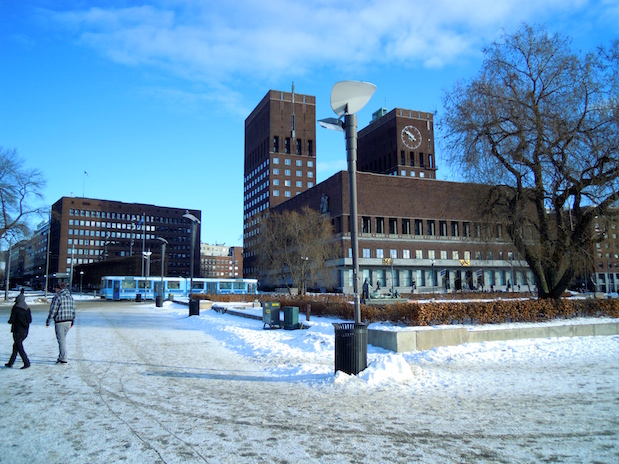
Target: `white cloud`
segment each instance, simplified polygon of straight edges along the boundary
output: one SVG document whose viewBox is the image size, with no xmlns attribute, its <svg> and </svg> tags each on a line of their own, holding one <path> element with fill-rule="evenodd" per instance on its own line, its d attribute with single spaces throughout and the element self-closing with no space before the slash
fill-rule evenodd
<svg viewBox="0 0 619 464">
<path fill-rule="evenodd" d="M 159 67 L 189 80 L 207 83 L 215 88 L 225 86 L 232 80 L 265 80 L 274 75 L 302 75 L 320 68 L 347 68 L 354 66 L 393 64 L 439 68 L 478 53 L 483 44 L 496 38 L 503 28 L 511 30 L 524 21 L 534 22 L 550 18 L 553 14 L 585 8 L 587 0 L 551 0 L 539 2 L 480 0 L 465 2 L 454 0 L 438 0 L 434 2 L 366 0 L 352 4 L 312 0 L 297 2 L 292 0 L 217 2 L 161 0 L 149 6 L 105 9 L 101 7 L 50 14 L 58 21 L 76 31 L 81 42 L 98 50 L 116 62 L 132 66 L 145 65 Z"/>
</svg>

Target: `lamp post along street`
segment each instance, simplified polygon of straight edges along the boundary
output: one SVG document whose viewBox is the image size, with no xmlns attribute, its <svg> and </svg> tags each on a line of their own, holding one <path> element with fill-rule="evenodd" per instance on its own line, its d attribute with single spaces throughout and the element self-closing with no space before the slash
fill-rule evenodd
<svg viewBox="0 0 619 464">
<path fill-rule="evenodd" d="M 359 284 L 358 218 L 357 211 L 357 187 L 356 182 L 357 160 L 357 119 L 356 112 L 362 109 L 367 103 L 376 90 L 376 86 L 370 83 L 357 81 L 341 81 L 334 85 L 331 94 L 331 108 L 340 119 L 328 118 L 318 121 L 321 126 L 333 130 L 344 131 L 346 141 L 349 187 L 351 234 L 351 240 L 353 267 L 353 277 L 354 311 L 355 323 L 361 323 Z M 340 121 L 343 116 L 345 121 Z"/>
<path fill-rule="evenodd" d="M 347 154 L 351 234 L 354 305 L 354 324 L 334 324 L 335 330 L 335 371 L 340 370 L 352 375 L 356 375 L 367 367 L 367 325 L 361 322 L 359 282 L 359 256 L 358 233 L 357 192 L 356 174 L 357 168 L 357 118 L 356 113 L 364 107 L 376 90 L 376 86 L 370 83 L 357 81 L 341 81 L 334 85 L 331 94 L 331 106 L 338 119 L 330 118 L 318 121 L 321 126 L 330 129 L 341 130 L 345 132 Z"/>
<path fill-rule="evenodd" d="M 191 237 L 190 254 L 190 287 L 188 295 L 189 295 L 189 316 L 195 315 L 199 315 L 199 302 L 192 299 L 193 289 L 194 261 L 194 253 L 196 229 L 196 225 L 200 224 L 200 220 L 196 217 L 187 211 L 183 216 L 185 218 L 191 220 Z"/>
<path fill-rule="evenodd" d="M 167 240 L 161 237 L 157 237 L 157 241 L 158 240 L 162 242 L 161 263 L 161 271 L 160 290 L 159 294 L 156 298 L 156 306 L 160 308 L 163 304 L 164 288 L 164 269 L 165 269 L 164 265 L 166 245 L 168 242 Z"/>
</svg>

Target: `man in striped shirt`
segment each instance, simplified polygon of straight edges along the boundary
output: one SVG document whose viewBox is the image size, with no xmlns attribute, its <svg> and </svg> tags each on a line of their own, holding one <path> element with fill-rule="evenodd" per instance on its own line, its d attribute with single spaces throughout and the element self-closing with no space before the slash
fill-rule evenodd
<svg viewBox="0 0 619 464">
<path fill-rule="evenodd" d="M 67 364 L 66 343 L 66 336 L 70 328 L 73 327 L 75 316 L 75 303 L 69 291 L 63 283 L 55 285 L 55 295 L 51 303 L 48 317 L 46 323 L 46 327 L 49 327 L 52 318 L 55 323 L 55 330 L 57 339 L 59 346 L 59 355 L 56 363 Z"/>
</svg>

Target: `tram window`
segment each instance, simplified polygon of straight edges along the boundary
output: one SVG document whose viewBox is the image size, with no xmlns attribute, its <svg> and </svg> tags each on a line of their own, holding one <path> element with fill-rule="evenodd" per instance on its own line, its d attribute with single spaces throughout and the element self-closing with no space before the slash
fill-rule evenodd
<svg viewBox="0 0 619 464">
<path fill-rule="evenodd" d="M 176 290 L 180 289 L 180 282 L 176 281 L 169 281 L 168 284 L 168 289 L 171 290 Z"/>
</svg>

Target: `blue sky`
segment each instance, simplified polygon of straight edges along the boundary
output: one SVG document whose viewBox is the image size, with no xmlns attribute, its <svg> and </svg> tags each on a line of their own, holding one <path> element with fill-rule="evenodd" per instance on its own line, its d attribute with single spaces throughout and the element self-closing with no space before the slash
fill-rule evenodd
<svg viewBox="0 0 619 464">
<path fill-rule="evenodd" d="M 480 69 L 482 47 L 517 29 L 522 22 L 543 24 L 551 31 L 571 36 L 575 49 L 591 50 L 619 36 L 619 0 L 512 0 L 426 1 L 384 0 L 347 2 L 274 0 L 222 2 L 190 0 L 132 1 L 1 0 L 0 9 L 0 146 L 17 149 L 29 168 L 39 168 L 47 179 L 44 203 L 50 205 L 63 196 L 80 196 L 202 210 L 202 242 L 242 245 L 244 120 L 269 89 L 290 90 L 294 80 L 295 92 L 317 96 L 317 117 L 331 117 L 330 94 L 334 82 L 351 79 L 375 83 L 378 89 L 366 107 L 358 113 L 359 129 L 365 126 L 376 109 L 401 107 L 441 114 L 442 95 L 458 80 L 471 78 Z M 346 166 L 343 134 L 317 128 L 317 180 L 321 182 Z M 439 179 L 456 179 L 443 164 L 440 151 L 436 154 Z"/>
</svg>

